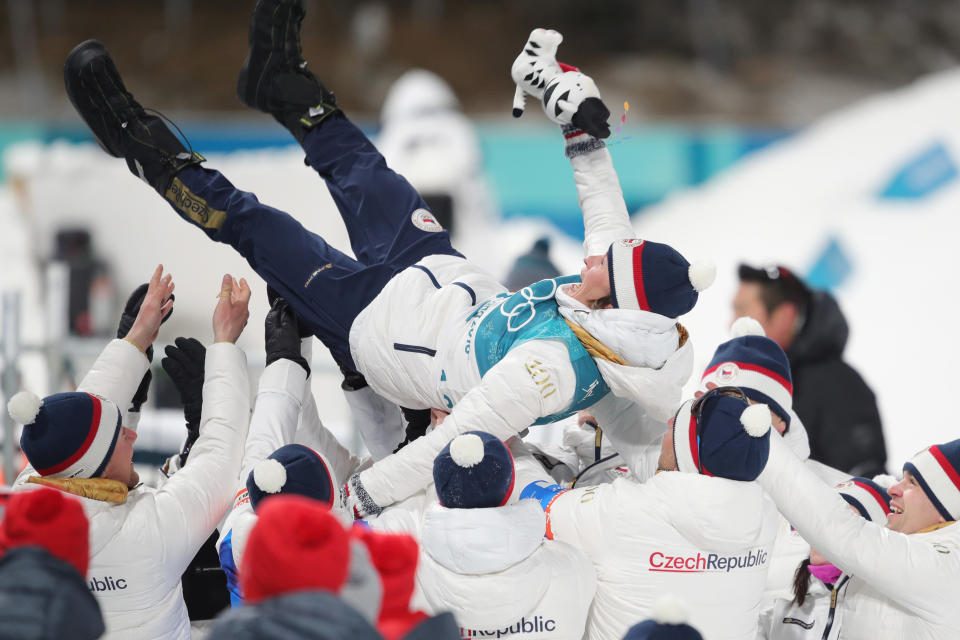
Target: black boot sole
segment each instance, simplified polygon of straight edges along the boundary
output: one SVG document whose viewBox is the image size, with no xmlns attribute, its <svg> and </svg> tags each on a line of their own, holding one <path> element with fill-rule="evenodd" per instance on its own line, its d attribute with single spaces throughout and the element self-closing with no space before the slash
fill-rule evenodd
<svg viewBox="0 0 960 640">
<path fill-rule="evenodd" d="M 96 116 L 90 112 L 90 107 L 82 102 L 80 97 L 85 90 L 82 77 L 83 70 L 98 60 L 102 60 L 115 68 L 113 61 L 103 44 L 96 40 L 92 39 L 79 44 L 68 54 L 64 66 L 64 81 L 67 95 L 72 105 L 87 125 L 99 145 L 105 151 L 115 157 L 123 157 L 122 149 L 111 144 L 97 133 L 112 126 L 101 111 L 95 108 Z"/>
<path fill-rule="evenodd" d="M 267 107 L 260 95 L 260 85 L 266 73 L 272 67 L 277 68 L 300 61 L 299 29 L 304 15 L 302 0 L 295 0 L 268 2 L 264 0 L 259 0 L 255 6 L 251 20 L 248 39 L 248 52 L 238 76 L 237 95 L 242 103 L 254 109 L 269 112 Z"/>
</svg>

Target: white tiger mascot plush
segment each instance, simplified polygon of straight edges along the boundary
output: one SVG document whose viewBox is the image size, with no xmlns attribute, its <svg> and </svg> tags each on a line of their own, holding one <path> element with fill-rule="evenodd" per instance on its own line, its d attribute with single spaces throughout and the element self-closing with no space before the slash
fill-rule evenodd
<svg viewBox="0 0 960 640">
<path fill-rule="evenodd" d="M 598 138 L 609 138 L 610 130 L 607 121 L 610 112 L 603 103 L 594 81 L 574 67 L 556 62 L 557 49 L 563 38 L 561 34 L 554 30 L 538 28 L 532 31 L 526 43 L 511 67 L 511 76 L 517 86 L 513 104 L 513 117 L 519 117 L 523 114 L 527 93 L 540 100 L 547 117 L 561 125 L 572 124 Z"/>
</svg>

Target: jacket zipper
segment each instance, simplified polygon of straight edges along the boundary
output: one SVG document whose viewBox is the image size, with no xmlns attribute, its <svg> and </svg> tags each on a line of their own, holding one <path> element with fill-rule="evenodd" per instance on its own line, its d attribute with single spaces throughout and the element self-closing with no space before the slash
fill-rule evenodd
<svg viewBox="0 0 960 640">
<path fill-rule="evenodd" d="M 820 640 L 828 640 L 829 635 L 833 625 L 838 597 L 839 592 L 850 578 L 846 575 L 831 589 L 831 597 L 830 608 L 823 634 Z"/>
</svg>

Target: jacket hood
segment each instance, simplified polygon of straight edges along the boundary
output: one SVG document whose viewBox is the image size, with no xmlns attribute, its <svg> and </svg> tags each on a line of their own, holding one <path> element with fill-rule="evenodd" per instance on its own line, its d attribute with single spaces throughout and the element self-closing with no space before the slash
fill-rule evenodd
<svg viewBox="0 0 960 640">
<path fill-rule="evenodd" d="M 594 358 L 602 377 L 614 395 L 631 401 L 643 408 L 651 419 L 664 423 L 672 417 L 680 404 L 682 388 L 693 373 L 693 349 L 691 340 L 687 340 L 683 346 L 675 349 L 659 369 L 619 365 L 602 359 Z"/>
<path fill-rule="evenodd" d="M 550 584 L 550 567 L 536 561 L 534 555 L 544 543 L 545 517 L 538 504 L 531 500 L 522 500 L 516 504 L 489 509 L 448 509 L 439 505 L 432 506 L 425 512 L 422 533 L 422 562 L 418 572 L 418 584 L 432 611 L 452 610 L 460 624 L 473 628 L 493 628 L 509 624 L 530 611 L 542 598 Z"/>
<path fill-rule="evenodd" d="M 801 330 L 786 351 L 792 368 L 803 362 L 821 360 L 832 357 L 839 358 L 842 354 L 848 338 L 849 330 L 846 320 L 835 298 L 827 291 L 812 291 L 807 311 L 807 317 Z"/>
<path fill-rule="evenodd" d="M 90 555 L 94 557 L 113 541 L 125 522 L 133 501 L 141 499 L 150 499 L 149 489 L 141 486 L 135 490 L 131 490 L 128 496 L 127 503 L 121 504 L 110 503 L 84 498 L 80 498 L 90 524 L 89 533 Z"/>
<path fill-rule="evenodd" d="M 736 481 L 673 471 L 658 474 L 646 482 L 654 483 L 664 511 L 672 525 L 689 541 L 700 548 L 723 552 L 738 550 L 748 546 L 763 544 L 773 539 L 777 522 L 775 508 L 757 483 Z"/>
<path fill-rule="evenodd" d="M 559 305 L 559 310 L 564 318 L 580 326 L 619 356 L 630 366 L 659 369 L 678 347 L 679 337 L 676 320 L 647 311 L 626 309 L 600 309 L 589 311 Z"/>
<path fill-rule="evenodd" d="M 26 546 L 8 550 L 0 560 L 0 617 L 3 621 L 3 631 L 0 635 L 5 638 L 70 638 L 80 640 L 93 640 L 100 637 L 105 629 L 102 615 L 95 598 L 86 585 L 82 576 L 70 565 L 56 558 L 41 548 Z"/>
<path fill-rule="evenodd" d="M 151 489 L 141 486 L 136 489 L 128 491 L 127 502 L 121 503 L 106 502 L 84 497 L 75 493 L 65 492 L 79 499 L 89 523 L 89 546 L 90 556 L 93 557 L 102 551 L 114 538 L 118 534 L 124 523 L 133 500 L 147 498 Z M 42 489 L 45 485 L 25 483 L 17 486 L 17 491 L 32 491 Z"/>
<path fill-rule="evenodd" d="M 304 591 L 291 593 L 266 600 L 255 606 L 247 606 L 231 609 L 216 622 L 207 636 L 208 640 L 289 640 L 293 638 L 304 640 L 339 640 L 343 638 L 354 640 L 382 640 L 382 636 L 359 614 L 332 593 L 320 591 Z"/>
</svg>

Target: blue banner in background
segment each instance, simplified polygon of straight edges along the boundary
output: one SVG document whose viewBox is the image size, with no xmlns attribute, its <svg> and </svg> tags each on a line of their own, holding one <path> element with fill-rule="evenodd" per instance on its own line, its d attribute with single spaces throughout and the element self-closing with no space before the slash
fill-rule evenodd
<svg viewBox="0 0 960 640">
<path fill-rule="evenodd" d="M 881 191 L 879 197 L 887 199 L 909 200 L 927 197 L 957 178 L 958 173 L 956 165 L 948 151 L 941 142 L 936 142 L 907 160 L 894 174 L 888 183 Z"/>
<path fill-rule="evenodd" d="M 635 128 L 624 127 L 610 140 L 609 147 L 618 172 L 628 210 L 632 213 L 659 201 L 674 190 L 701 184 L 752 152 L 789 136 L 790 131 L 753 129 L 724 126 L 699 127 L 653 125 Z M 487 177 L 504 217 L 526 216 L 545 217 L 563 231 L 578 239 L 583 237 L 582 219 L 570 166 L 564 155 L 563 137 L 555 126 L 488 124 L 480 122 L 477 126 Z M 181 127 L 192 148 L 204 154 L 293 146 L 295 142 L 285 130 L 273 123 L 247 120 L 207 122 L 187 120 Z M 64 126 L 23 123 L 0 123 L 0 152 L 8 144 L 25 140 L 92 142 L 89 130 L 80 126 Z M 368 122 L 359 124 L 366 134 L 375 134 L 377 129 Z"/>
</svg>

